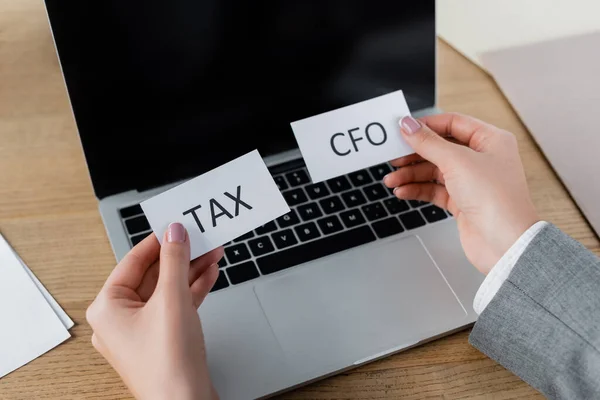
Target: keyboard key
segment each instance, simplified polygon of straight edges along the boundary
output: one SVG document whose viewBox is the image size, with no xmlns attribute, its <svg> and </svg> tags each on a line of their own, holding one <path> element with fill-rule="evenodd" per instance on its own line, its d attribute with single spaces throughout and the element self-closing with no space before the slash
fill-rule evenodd
<svg viewBox="0 0 600 400">
<path fill-rule="evenodd" d="M 384 186 L 380 183 L 375 183 L 375 184 L 364 187 L 363 190 L 370 201 L 375 201 L 389 196 L 389 193 Z"/>
<path fill-rule="evenodd" d="M 141 214 L 143 214 L 143 210 L 139 204 L 138 204 L 124 208 L 120 210 L 120 214 L 122 218 L 126 218 Z"/>
<path fill-rule="evenodd" d="M 225 257 L 222 257 L 217 264 L 218 264 L 219 268 L 222 268 L 228 265 L 227 261 L 226 261 Z"/>
<path fill-rule="evenodd" d="M 372 182 L 373 180 L 370 176 L 366 170 L 362 170 L 351 173 L 348 175 L 352 183 L 356 186 L 361 186 Z"/>
<path fill-rule="evenodd" d="M 376 233 L 378 237 L 383 238 L 402 232 L 404 230 L 401 225 L 397 218 L 391 217 L 373 223 L 372 226 Z"/>
<path fill-rule="evenodd" d="M 323 215 L 317 203 L 309 203 L 297 207 L 297 210 L 303 221 L 308 221 L 322 216 Z"/>
<path fill-rule="evenodd" d="M 325 184 L 325 183 L 321 182 L 321 183 L 312 184 L 305 187 L 306 192 L 307 192 L 309 197 L 314 200 L 328 196 L 330 193 Z"/>
<path fill-rule="evenodd" d="M 289 206 L 292 206 L 300 204 L 305 202 L 308 201 L 308 198 L 302 188 L 293 189 L 282 193 L 285 199 Z"/>
<path fill-rule="evenodd" d="M 274 246 L 268 236 L 263 236 L 249 241 L 248 243 L 252 253 L 255 256 L 260 256 L 271 252 L 275 250 Z"/>
<path fill-rule="evenodd" d="M 258 235 L 261 235 L 272 232 L 276 230 L 277 230 L 277 226 L 275 222 L 273 221 L 272 221 L 259 227 L 255 230 Z"/>
<path fill-rule="evenodd" d="M 282 251 L 271 254 L 257 259 L 257 263 L 260 270 L 263 274 L 269 274 L 300 264 L 361 245 L 375 240 L 376 238 L 371 229 L 367 225 L 354 229 L 341 232 L 335 235 L 328 236 L 322 239 L 310 242 Z"/>
<path fill-rule="evenodd" d="M 320 200 L 319 203 L 322 209 L 324 210 L 326 214 L 330 214 L 338 212 L 344 210 L 345 208 L 341 200 L 338 196 L 333 196 L 328 198 Z"/>
<path fill-rule="evenodd" d="M 281 191 L 285 190 L 289 187 L 284 178 L 282 175 L 277 175 L 279 176 L 274 176 L 273 178 L 278 187 L 279 190 Z"/>
<path fill-rule="evenodd" d="M 286 173 L 286 177 L 288 181 L 292 187 L 297 186 L 308 183 L 310 182 L 309 178 L 307 174 L 304 170 L 298 170 L 287 174 Z"/>
<path fill-rule="evenodd" d="M 408 200 L 409 204 L 414 208 L 420 207 L 421 206 L 427 204 L 426 202 L 417 200 Z"/>
<path fill-rule="evenodd" d="M 347 207 L 350 208 L 366 203 L 366 199 L 360 190 L 356 189 L 351 191 L 343 193 L 342 197 Z"/>
<path fill-rule="evenodd" d="M 129 234 L 133 234 L 145 231 L 150 230 L 150 226 L 147 219 L 144 215 L 139 215 L 141 216 L 135 217 L 125 221 L 126 227 Z"/>
<path fill-rule="evenodd" d="M 238 242 L 246 240 L 251 238 L 255 236 L 254 234 L 255 233 L 251 231 L 247 233 L 235 239 L 234 238 L 234 242 Z"/>
<path fill-rule="evenodd" d="M 329 187 L 333 193 L 339 193 L 339 192 L 351 189 L 351 187 L 350 183 L 346 177 L 347 176 L 338 176 L 340 177 L 333 178 L 327 181 L 327 183 Z"/>
<path fill-rule="evenodd" d="M 342 220 L 346 227 L 351 228 L 361 224 L 365 223 L 366 221 L 359 209 L 355 209 L 347 211 L 341 213 L 340 216 Z"/>
<path fill-rule="evenodd" d="M 279 231 L 272 234 L 271 236 L 274 242 L 278 249 L 281 249 L 297 244 L 298 242 L 292 230 L 290 228 L 285 230 Z"/>
<path fill-rule="evenodd" d="M 383 201 L 384 204 L 386 208 L 390 214 L 396 214 L 401 212 L 408 211 L 410 208 L 407 202 L 404 200 L 399 199 L 394 197 L 395 198 L 389 198 Z"/>
<path fill-rule="evenodd" d="M 427 224 L 419 212 L 419 211 L 415 210 L 407 213 L 400 214 L 399 218 L 406 229 L 414 229 L 421 226 Z"/>
<path fill-rule="evenodd" d="M 362 211 L 366 216 L 368 220 L 373 221 L 384 217 L 388 215 L 388 213 L 380 202 L 376 202 L 378 203 L 368 204 L 362 207 Z"/>
<path fill-rule="evenodd" d="M 380 181 L 384 178 L 384 176 L 388 174 L 391 170 L 390 166 L 387 164 L 382 164 L 369 168 L 369 169 L 375 180 Z"/>
<path fill-rule="evenodd" d="M 130 239 L 134 247 L 136 245 L 148 236 L 151 232 L 147 232 L 138 235 L 132 236 Z"/>
<path fill-rule="evenodd" d="M 301 225 L 294 228 L 297 234 L 301 241 L 306 241 L 317 238 L 321 235 L 316 225 L 312 222 Z"/>
<path fill-rule="evenodd" d="M 425 217 L 427 221 L 431 223 L 434 222 L 442 220 L 446 218 L 447 218 L 447 214 L 440 208 L 434 205 L 432 205 L 425 207 L 421 208 L 421 212 Z"/>
<path fill-rule="evenodd" d="M 334 215 L 320 219 L 317 222 L 323 233 L 327 235 L 343 230 L 343 227 L 338 217 Z"/>
<path fill-rule="evenodd" d="M 225 253 L 230 264 L 234 264 L 251 258 L 251 256 L 246 245 L 243 243 L 238 244 L 230 246 L 225 248 Z"/>
<path fill-rule="evenodd" d="M 253 261 L 250 261 L 230 267 L 226 269 L 227 275 L 232 284 L 239 284 L 249 280 L 254 279 L 260 276 L 260 275 Z"/>
<path fill-rule="evenodd" d="M 300 221 L 296 212 L 293 208 L 289 213 L 285 214 L 277 219 L 278 224 L 281 228 L 285 228 L 299 223 Z"/>
<path fill-rule="evenodd" d="M 223 289 L 229 286 L 229 283 L 223 271 L 220 271 L 219 274 L 218 278 L 213 287 L 210 292 L 212 292 Z"/>
</svg>

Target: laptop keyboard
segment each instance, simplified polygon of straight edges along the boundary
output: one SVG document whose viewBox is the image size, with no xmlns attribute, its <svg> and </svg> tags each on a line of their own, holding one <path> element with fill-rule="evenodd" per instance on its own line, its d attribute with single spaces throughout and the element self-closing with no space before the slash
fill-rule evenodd
<svg viewBox="0 0 600 400">
<path fill-rule="evenodd" d="M 448 218 L 449 213 L 431 204 L 414 200 L 407 201 L 398 199 L 381 182 L 382 178 L 393 169 L 387 164 L 383 164 L 312 185 L 305 167 L 274 175 L 274 179 L 291 209 L 288 213 L 224 245 L 225 255 L 219 263 L 220 274 L 212 291 L 219 290 L 329 255 Z M 119 210 L 132 246 L 136 245 L 152 231 L 139 203 Z"/>
</svg>

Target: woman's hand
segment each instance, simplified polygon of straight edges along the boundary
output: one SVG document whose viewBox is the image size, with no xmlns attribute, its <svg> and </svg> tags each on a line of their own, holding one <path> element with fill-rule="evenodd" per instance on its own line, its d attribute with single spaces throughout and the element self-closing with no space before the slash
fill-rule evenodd
<svg viewBox="0 0 600 400">
<path fill-rule="evenodd" d="M 154 235 L 150 235 L 130 251 L 124 259 L 116 266 L 97 297 L 87 310 L 87 319 L 93 330 L 92 343 L 120 375 L 135 397 L 139 399 L 213 399 L 217 397 L 209 377 L 206 361 L 203 333 L 197 309 L 212 288 L 219 274 L 217 263 L 224 254 L 221 247 L 197 259 L 190 263 L 190 247 L 187 233 L 181 224 L 175 223 L 170 225 L 164 237 L 162 248 Z"/>
<path fill-rule="evenodd" d="M 454 114 L 441 114 L 422 118 L 418 121 L 410 117 L 404 117 L 400 123 L 403 137 L 417 153 L 391 161 L 391 165 L 400 168 L 383 178 L 385 185 L 394 189 L 394 194 L 400 199 L 415 199 L 430 202 L 449 211 L 455 216 L 458 226 L 461 242 L 467 257 L 485 275 L 521 235 L 539 219 L 531 201 L 515 137 L 510 133 L 470 117 Z"/>
</svg>

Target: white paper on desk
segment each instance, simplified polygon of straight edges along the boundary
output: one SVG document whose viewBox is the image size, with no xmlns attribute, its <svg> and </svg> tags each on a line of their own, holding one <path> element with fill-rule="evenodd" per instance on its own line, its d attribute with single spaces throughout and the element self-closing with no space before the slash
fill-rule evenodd
<svg viewBox="0 0 600 400">
<path fill-rule="evenodd" d="M 291 126 L 313 182 L 318 182 L 414 153 L 413 149 L 405 142 L 400 133 L 399 119 L 411 114 L 401 90 L 291 123 Z"/>
<path fill-rule="evenodd" d="M 70 337 L 70 334 L 28 274 L 8 243 L 0 236 L 0 377 L 5 375 L 24 365 L 50 350 Z"/>
<path fill-rule="evenodd" d="M 187 229 L 191 247 L 191 259 L 196 258 L 290 211 L 288 206 L 257 150 L 249 153 L 141 203 L 142 208 L 158 240 L 162 243 L 163 235 L 170 223 L 181 222 Z"/>
<path fill-rule="evenodd" d="M 57 316 L 62 322 L 66 329 L 70 329 L 74 326 L 74 322 L 70 318 L 48 291 L 35 275 L 23 261 L 18 254 L 14 253 L 17 258 L 21 263 L 23 268 L 32 280 L 40 292 L 44 297 Z"/>
<path fill-rule="evenodd" d="M 35 275 L 29 268 L 17 253 L 11 248 L 15 257 L 18 259 L 22 266 L 33 282 L 49 304 L 57 316 L 62 322 L 66 329 L 71 329 L 74 325 L 74 323 L 53 297 Z M 3 237 L 0 232 L 0 241 L 8 242 Z M 7 243 L 9 247 L 11 247 L 9 243 Z"/>
</svg>

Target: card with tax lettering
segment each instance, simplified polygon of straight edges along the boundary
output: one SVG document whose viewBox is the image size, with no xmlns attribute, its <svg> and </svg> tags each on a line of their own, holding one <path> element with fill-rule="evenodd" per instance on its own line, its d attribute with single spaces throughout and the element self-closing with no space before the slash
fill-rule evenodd
<svg viewBox="0 0 600 400">
<path fill-rule="evenodd" d="M 319 182 L 414 153 L 413 149 L 405 142 L 400 133 L 399 121 L 402 117 L 411 115 L 402 91 L 401 90 L 291 123 L 291 126 L 313 182 Z"/>
<path fill-rule="evenodd" d="M 158 240 L 162 243 L 163 235 L 170 223 L 177 222 L 182 223 L 188 232 L 191 248 L 191 259 L 194 259 L 290 211 L 288 206 L 267 168 L 258 151 L 255 150 L 249 153 L 145 201 L 140 204 Z"/>
</svg>

